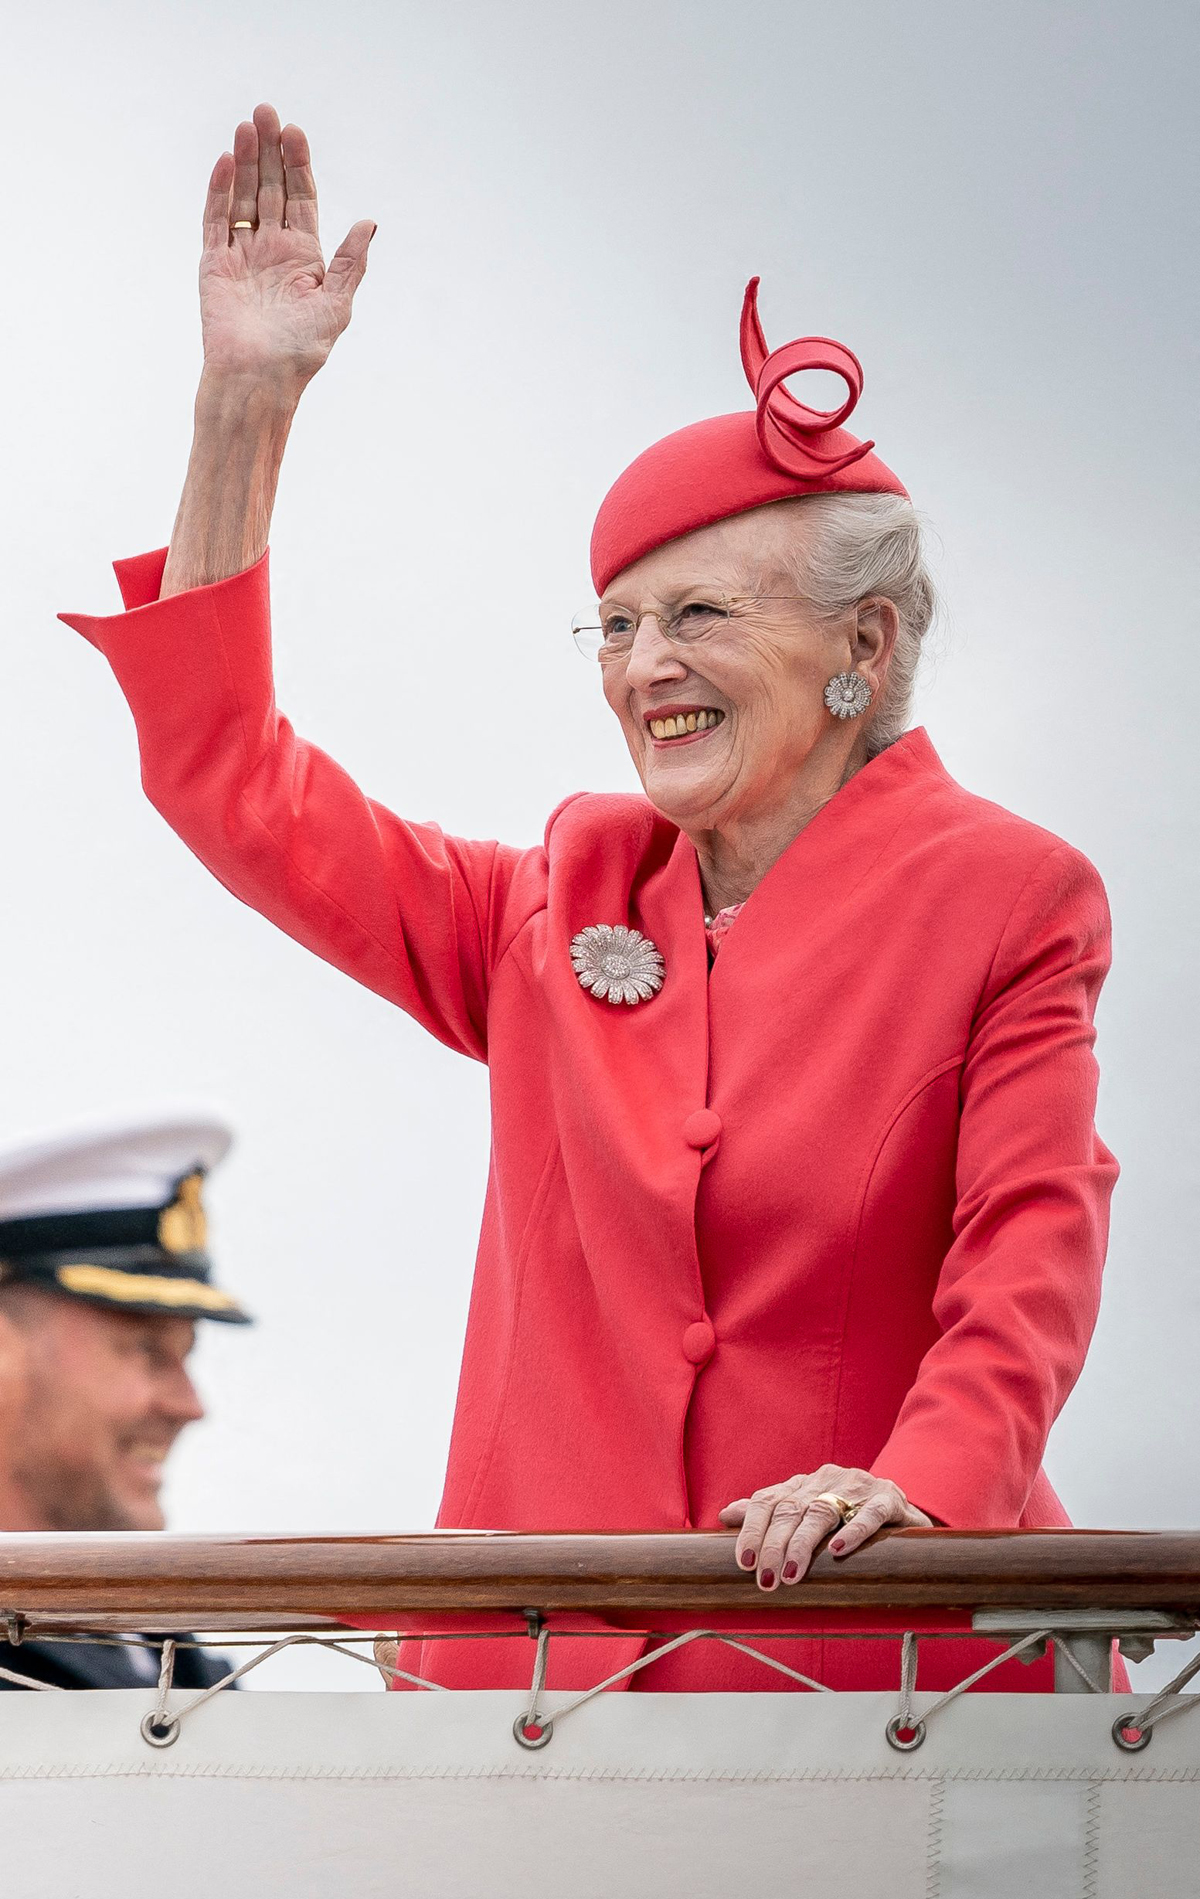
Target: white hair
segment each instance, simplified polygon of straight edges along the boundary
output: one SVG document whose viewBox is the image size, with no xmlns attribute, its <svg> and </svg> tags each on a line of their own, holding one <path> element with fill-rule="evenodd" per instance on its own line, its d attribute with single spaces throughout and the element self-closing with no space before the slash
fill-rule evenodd
<svg viewBox="0 0 1200 1899">
<path fill-rule="evenodd" d="M 920 520 L 910 501 L 888 494 L 830 494 L 798 498 L 782 505 L 798 510 L 803 532 L 789 539 L 786 557 L 790 576 L 799 591 L 821 618 L 840 616 L 872 596 L 888 598 L 896 608 L 899 625 L 884 687 L 872 707 L 867 735 L 869 756 L 875 756 L 901 737 L 911 722 L 915 684 L 924 638 L 939 608 L 936 590 L 927 568 Z"/>
</svg>

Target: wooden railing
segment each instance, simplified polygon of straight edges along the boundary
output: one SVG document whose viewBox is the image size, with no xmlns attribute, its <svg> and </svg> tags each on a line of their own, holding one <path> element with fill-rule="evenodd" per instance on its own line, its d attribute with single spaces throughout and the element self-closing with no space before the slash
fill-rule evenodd
<svg viewBox="0 0 1200 1899">
<path fill-rule="evenodd" d="M 0 1618 L 19 1618 L 18 1630 L 261 1629 L 333 1629 L 351 1615 L 395 1627 L 394 1617 L 569 1611 L 663 1618 L 733 1612 L 767 1622 L 780 1612 L 971 1612 L 1012 1608 L 1139 1609 L 1200 1621 L 1200 1532 L 1063 1531 L 983 1532 L 908 1530 L 881 1533 L 847 1560 L 820 1551 L 803 1583 L 766 1593 L 734 1565 L 732 1535 L 701 1532 L 544 1535 L 473 1532 L 383 1536 L 0 1535 Z"/>
</svg>

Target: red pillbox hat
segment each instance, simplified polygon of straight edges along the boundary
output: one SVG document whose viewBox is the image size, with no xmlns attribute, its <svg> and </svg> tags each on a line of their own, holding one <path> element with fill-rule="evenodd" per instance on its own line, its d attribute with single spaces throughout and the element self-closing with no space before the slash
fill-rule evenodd
<svg viewBox="0 0 1200 1899">
<path fill-rule="evenodd" d="M 591 571 L 598 595 L 623 570 L 652 549 L 716 521 L 783 498 L 823 493 L 886 493 L 908 498 L 903 484 L 872 452 L 874 443 L 859 441 L 842 426 L 856 407 L 864 384 L 861 364 L 846 346 L 825 337 L 805 337 L 768 352 L 757 309 L 757 277 L 746 288 L 740 327 L 741 357 L 757 408 L 711 418 L 674 432 L 647 449 L 621 474 L 600 505 L 591 540 Z M 805 370 L 829 370 L 843 379 L 848 393 L 838 409 L 825 412 L 806 407 L 786 390 L 785 380 Z"/>
</svg>

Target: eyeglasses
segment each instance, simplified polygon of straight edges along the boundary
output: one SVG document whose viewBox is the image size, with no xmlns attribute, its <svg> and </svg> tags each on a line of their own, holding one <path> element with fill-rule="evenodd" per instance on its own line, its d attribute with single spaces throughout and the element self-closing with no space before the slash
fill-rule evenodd
<svg viewBox="0 0 1200 1899">
<path fill-rule="evenodd" d="M 576 647 L 585 658 L 605 661 L 631 652 L 640 622 L 647 617 L 655 619 L 664 637 L 675 644 L 690 645 L 707 639 L 726 631 L 740 608 L 765 601 L 801 601 L 803 597 L 794 595 L 755 595 L 738 596 L 716 595 L 693 600 L 668 613 L 647 609 L 637 616 L 616 606 L 603 613 L 597 607 L 578 615 L 572 622 L 571 630 Z"/>
</svg>

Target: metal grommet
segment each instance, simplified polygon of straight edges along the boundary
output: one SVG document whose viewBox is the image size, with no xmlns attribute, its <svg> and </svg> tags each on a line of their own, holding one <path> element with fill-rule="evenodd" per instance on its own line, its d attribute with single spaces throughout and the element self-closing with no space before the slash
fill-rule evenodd
<svg viewBox="0 0 1200 1899">
<path fill-rule="evenodd" d="M 1149 1745 L 1153 1735 L 1153 1726 L 1141 1727 L 1137 1713 L 1129 1712 L 1118 1716 L 1112 1727 L 1113 1742 L 1124 1751 L 1133 1752 L 1141 1751 Z M 1127 1738 L 1128 1732 L 1137 1735 L 1134 1739 Z"/>
<path fill-rule="evenodd" d="M 140 1724 L 140 1731 L 143 1738 L 149 1745 L 159 1748 L 164 1748 L 173 1744 L 178 1738 L 181 1725 L 178 1715 L 160 1714 L 156 1711 L 145 1716 Z"/>
<path fill-rule="evenodd" d="M 926 1729 L 923 1721 L 910 1718 L 906 1720 L 897 1715 L 888 1722 L 885 1732 L 888 1743 L 895 1750 L 904 1752 L 913 1750 L 919 1747 L 926 1737 Z"/>
<path fill-rule="evenodd" d="M 552 1737 L 553 1725 L 551 1716 L 540 1717 L 536 1724 L 530 1722 L 528 1712 L 517 1716 L 513 1726 L 514 1739 L 526 1750 L 535 1751 L 545 1747 Z"/>
</svg>

